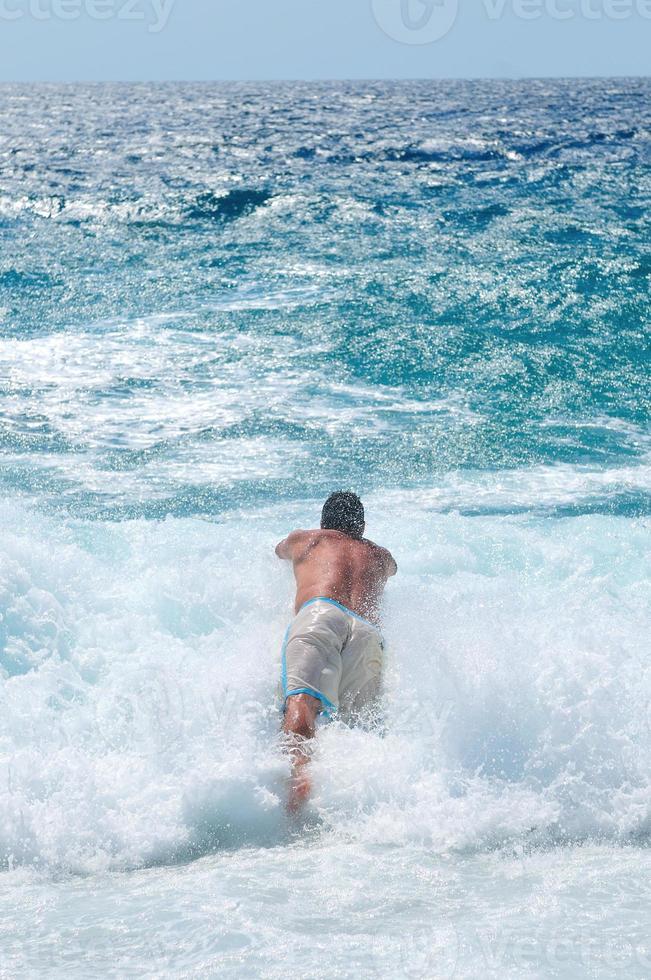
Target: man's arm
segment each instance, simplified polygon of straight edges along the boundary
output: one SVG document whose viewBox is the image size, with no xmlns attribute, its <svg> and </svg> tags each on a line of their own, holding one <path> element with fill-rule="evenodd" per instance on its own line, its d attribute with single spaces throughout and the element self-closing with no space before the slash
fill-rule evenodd
<svg viewBox="0 0 651 980">
<path fill-rule="evenodd" d="M 302 541 L 306 533 L 301 530 L 296 530 L 292 532 L 276 546 L 275 553 L 281 560 L 293 560 L 295 549 Z"/>
<path fill-rule="evenodd" d="M 397 564 L 391 553 L 386 549 L 382 549 L 385 562 L 385 569 L 387 577 L 391 577 L 396 575 L 398 569 Z"/>
</svg>

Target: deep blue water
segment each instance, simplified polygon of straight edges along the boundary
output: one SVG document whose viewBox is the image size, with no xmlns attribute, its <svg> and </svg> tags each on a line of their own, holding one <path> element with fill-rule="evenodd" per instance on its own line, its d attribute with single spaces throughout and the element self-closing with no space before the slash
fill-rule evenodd
<svg viewBox="0 0 651 980">
<path fill-rule="evenodd" d="M 3 485 L 75 514 L 115 517 L 209 514 L 283 497 L 319 497 L 333 485 L 354 485 L 364 490 L 427 486 L 443 474 L 565 464 L 610 470 L 648 463 L 650 406 L 649 285 L 651 273 L 651 87 L 648 80 L 575 81 L 6 87 L 1 88 L 0 184 Z M 573 503 L 572 512 L 649 513 L 649 489 L 617 478 L 607 491 Z"/>
</svg>

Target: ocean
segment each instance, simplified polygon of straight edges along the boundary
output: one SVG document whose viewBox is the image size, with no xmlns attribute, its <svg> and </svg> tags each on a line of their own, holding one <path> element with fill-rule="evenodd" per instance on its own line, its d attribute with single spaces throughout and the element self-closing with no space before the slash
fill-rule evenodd
<svg viewBox="0 0 651 980">
<path fill-rule="evenodd" d="M 645 978 L 651 976 L 651 333 L 651 80 L 1 86 L 0 103 L 0 977 L 449 978 Z M 368 535 L 393 551 L 399 566 L 383 605 L 387 655 L 385 733 L 322 725 L 313 764 L 314 796 L 299 820 L 288 819 L 277 689 L 281 640 L 292 613 L 292 573 L 274 557 L 274 546 L 291 528 L 317 526 L 323 499 L 335 489 L 354 489 L 366 504 Z"/>
</svg>

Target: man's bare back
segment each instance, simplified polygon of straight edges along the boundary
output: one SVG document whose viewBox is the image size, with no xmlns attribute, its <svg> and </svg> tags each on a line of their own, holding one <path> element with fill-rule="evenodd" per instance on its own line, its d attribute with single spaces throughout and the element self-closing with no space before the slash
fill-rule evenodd
<svg viewBox="0 0 651 980">
<path fill-rule="evenodd" d="M 279 558 L 292 560 L 297 588 L 295 606 L 296 613 L 310 599 L 318 597 L 331 598 L 374 623 L 378 623 L 380 598 L 387 579 L 396 573 L 397 566 L 389 551 L 364 538 L 358 539 L 336 530 L 295 530 L 275 548 Z"/>
</svg>

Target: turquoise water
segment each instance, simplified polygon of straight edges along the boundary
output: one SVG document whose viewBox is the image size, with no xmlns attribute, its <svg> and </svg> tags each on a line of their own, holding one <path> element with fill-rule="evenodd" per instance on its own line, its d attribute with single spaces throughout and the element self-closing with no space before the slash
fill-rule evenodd
<svg viewBox="0 0 651 980">
<path fill-rule="evenodd" d="M 1 87 L 0 180 L 0 848 L 3 956 L 0 976 L 281 976 L 538 977 L 647 977 L 650 969 L 651 679 L 648 662 L 651 586 L 650 304 L 651 84 L 645 80 L 565 82 Z M 389 643 L 386 738 L 329 725 L 319 735 L 314 798 L 300 825 L 289 824 L 284 811 L 286 764 L 278 746 L 276 692 L 280 643 L 291 611 L 291 580 L 272 547 L 292 526 L 315 524 L 326 493 L 354 487 L 366 501 L 369 534 L 393 550 L 401 571 L 386 593 L 385 630 Z"/>
</svg>

